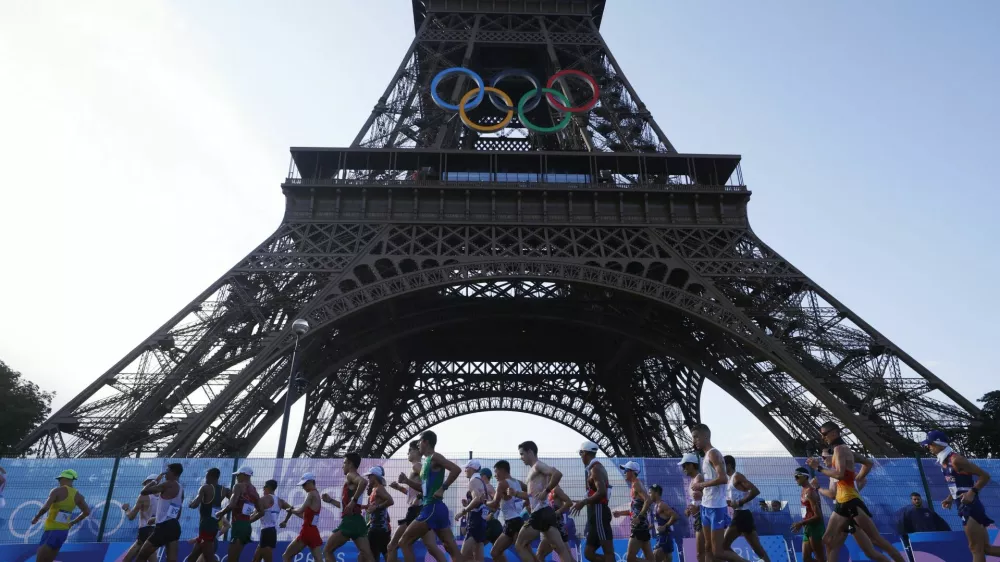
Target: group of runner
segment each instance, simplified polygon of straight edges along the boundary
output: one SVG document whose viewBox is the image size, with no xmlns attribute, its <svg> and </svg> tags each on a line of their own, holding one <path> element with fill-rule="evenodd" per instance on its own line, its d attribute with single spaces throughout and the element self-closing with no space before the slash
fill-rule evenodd
<svg viewBox="0 0 1000 562">
<path fill-rule="evenodd" d="M 345 480 L 339 500 L 317 491 L 315 474 L 304 473 L 298 483 L 307 495 L 297 508 L 276 496 L 277 481 L 268 479 L 261 495 L 251 482 L 253 469 L 244 465 L 233 475 L 237 481 L 231 490 L 218 483 L 222 472 L 214 468 L 206 472 L 205 482 L 187 505 L 199 511 L 199 532 L 188 562 L 215 561 L 215 538 L 229 531 L 228 560 L 237 560 L 245 546 L 251 543 L 251 523 L 261 521 L 261 531 L 253 562 L 271 561 L 277 544 L 276 527 L 284 528 L 293 515 L 302 518 L 302 529 L 281 556 L 288 562 L 307 549 L 315 561 L 334 561 L 336 549 L 353 540 L 363 562 L 397 562 L 397 548 L 406 562 L 415 562 L 414 544 L 419 540 L 436 562 L 447 562 L 439 541 L 454 562 L 483 561 L 486 544 L 492 543 L 490 556 L 499 562 L 507 562 L 505 553 L 512 545 L 521 562 L 536 562 L 554 551 L 563 560 L 575 560 L 569 548 L 569 515 L 587 512 L 585 556 L 588 562 L 615 562 L 611 521 L 614 516 L 631 518 L 627 562 L 637 562 L 640 550 L 646 560 L 667 561 L 675 548 L 669 529 L 681 517 L 663 501 L 660 485 L 644 486 L 639 463 L 628 462 L 619 466 L 630 488 L 630 509 L 612 512 L 609 507 L 610 486 L 607 470 L 597 458 L 598 446 L 590 441 L 582 443 L 579 454 L 585 468 L 586 496 L 574 502 L 559 485 L 564 474 L 538 459 L 538 446 L 530 440 L 519 444 L 518 453 L 528 472 L 524 481 L 513 479 L 508 461 L 497 462 L 491 471 L 472 459 L 461 467 L 435 451 L 437 436 L 430 430 L 409 444 L 408 457 L 412 469 L 388 485 L 405 494 L 408 510 L 393 533 L 387 510 L 393 505 L 383 468 L 377 465 L 360 474 L 361 455 L 349 452 L 342 461 Z M 874 462 L 854 451 L 843 441 L 839 425 L 829 422 L 820 427 L 820 437 L 828 447 L 793 472 L 794 481 L 801 487 L 802 518 L 791 527 L 803 533 L 803 561 L 834 561 L 850 533 L 871 560 L 904 562 L 902 554 L 879 533 L 860 494 Z M 736 460 L 712 446 L 710 429 L 702 423 L 691 428 L 696 453 L 686 453 L 678 464 L 690 480 L 690 501 L 683 513 L 693 519 L 699 562 L 744 560 L 731 547 L 742 535 L 760 559 L 771 562 L 756 533 L 753 517 L 746 507 L 760 492 L 736 467 Z M 184 490 L 179 481 L 184 466 L 173 462 L 160 474 L 149 474 L 134 505 L 121 505 L 128 519 L 141 521 L 136 540 L 122 560 L 157 561 L 156 551 L 164 547 L 167 561 L 177 561 Z M 991 479 L 989 474 L 950 448 L 947 434 L 933 430 L 921 444 L 936 456 L 951 492 L 941 505 L 947 510 L 957 503 L 974 562 L 985 562 L 986 555 L 1000 556 L 1000 547 L 989 545 L 986 528 L 992 523 L 978 495 Z M 90 508 L 74 486 L 78 473 L 65 469 L 31 524 L 45 517 L 44 530 L 36 556 L 38 562 L 53 562 L 70 529 L 90 515 Z M 469 521 L 461 550 L 452 531 L 452 518 L 442 496 L 464 471 L 469 483 L 463 507 L 453 518 Z M 316 524 L 324 502 L 341 510 L 341 524 L 324 543 Z M 834 499 L 834 510 L 824 525 L 819 495 Z M 813 471 L 830 477 L 829 488 L 822 489 Z M 536 552 L 530 544 L 540 538 Z"/>
</svg>

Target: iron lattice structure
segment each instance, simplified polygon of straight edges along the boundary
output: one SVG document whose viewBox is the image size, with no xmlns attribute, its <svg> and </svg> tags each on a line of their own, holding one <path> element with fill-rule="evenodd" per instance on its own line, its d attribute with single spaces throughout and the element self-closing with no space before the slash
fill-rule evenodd
<svg viewBox="0 0 1000 562">
<path fill-rule="evenodd" d="M 911 453 L 917 433 L 931 427 L 962 428 L 975 420 L 979 410 L 757 238 L 746 220 L 749 195 L 736 156 L 679 154 L 642 104 L 599 33 L 603 0 L 414 0 L 416 38 L 354 143 L 348 148 L 292 148 L 284 221 L 273 235 L 30 435 L 20 446 L 43 456 L 103 456 L 117 454 L 212 456 L 246 455 L 280 416 L 292 368 L 307 382 L 295 391 L 307 404 L 294 454 L 320 457 L 356 450 L 369 457 L 388 456 L 421 430 L 456 416 L 493 409 L 529 412 L 561 422 L 597 442 L 608 455 L 675 456 L 690 446 L 686 426 L 699 421 L 703 381 L 710 379 L 746 406 L 790 451 L 801 453 L 815 442 L 819 422 L 836 419 L 872 454 Z M 430 81 L 439 70 L 456 66 L 477 69 L 484 77 L 502 68 L 526 68 L 541 77 L 572 68 L 594 75 L 600 86 L 600 103 L 556 135 L 531 133 L 516 120 L 500 133 L 477 134 L 430 101 Z M 301 342 L 298 365 L 290 365 L 295 318 L 307 318 L 313 328 Z M 444 83 L 443 95 L 455 103 L 472 83 L 460 79 Z M 500 115 L 485 102 L 469 114 L 480 124 L 497 123 Z M 550 124 L 561 117 L 540 106 L 529 114 L 536 123 Z M 570 81 L 559 86 L 572 101 L 590 93 Z M 529 86 L 511 80 L 503 85 L 517 100 Z"/>
</svg>

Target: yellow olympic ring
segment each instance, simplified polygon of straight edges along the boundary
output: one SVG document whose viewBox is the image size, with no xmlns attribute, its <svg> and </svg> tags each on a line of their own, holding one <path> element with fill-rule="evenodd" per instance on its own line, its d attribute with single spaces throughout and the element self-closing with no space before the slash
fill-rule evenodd
<svg viewBox="0 0 1000 562">
<path fill-rule="evenodd" d="M 499 124 L 491 126 L 483 126 L 475 123 L 470 120 L 465 110 L 466 105 L 472 97 L 478 94 L 480 90 L 477 86 L 465 94 L 458 105 L 460 118 L 465 125 L 474 130 L 481 132 L 489 133 L 499 131 L 508 125 L 512 119 L 515 113 L 513 109 L 509 110 L 506 116 Z M 494 93 L 500 96 L 506 104 L 506 107 L 514 107 L 513 101 L 507 93 L 494 87 L 487 86 L 484 91 Z"/>
</svg>

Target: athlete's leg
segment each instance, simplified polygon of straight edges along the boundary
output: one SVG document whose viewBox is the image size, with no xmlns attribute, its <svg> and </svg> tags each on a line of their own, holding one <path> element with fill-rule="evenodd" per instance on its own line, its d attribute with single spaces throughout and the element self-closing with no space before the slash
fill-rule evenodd
<svg viewBox="0 0 1000 562">
<path fill-rule="evenodd" d="M 445 553 L 438 547 L 436 534 L 432 531 L 427 531 L 424 535 L 421 540 L 424 545 L 427 552 L 429 554 L 435 559 L 435 562 L 448 562 Z"/>
<path fill-rule="evenodd" d="M 461 552 L 467 559 L 474 560 L 482 560 L 476 558 L 476 555 L 479 550 L 479 543 L 473 539 L 466 537 L 461 548 Z"/>
<path fill-rule="evenodd" d="M 859 547 L 866 556 L 871 559 L 880 562 L 890 562 L 889 557 L 875 549 L 875 548 L 868 534 L 858 528 L 853 535 Z"/>
<path fill-rule="evenodd" d="M 1000 546 L 990 545 L 988 532 L 985 527 L 973 518 L 969 517 L 964 529 L 972 556 L 974 562 L 986 562 L 986 555 L 995 556 L 1000 556 Z"/>
<path fill-rule="evenodd" d="M 324 555 L 326 559 L 333 559 L 334 552 L 346 543 L 348 540 L 340 530 L 336 530 L 327 540 L 323 549 Z M 365 555 L 359 550 L 359 559 Z"/>
<path fill-rule="evenodd" d="M 759 558 L 765 562 L 771 562 L 767 553 L 760 542 L 759 537 L 756 531 L 752 531 L 743 534 L 746 540 L 758 558 Z"/>
<path fill-rule="evenodd" d="M 156 552 L 159 547 L 154 545 L 148 540 L 143 544 L 138 555 L 138 560 L 142 561 L 157 560 L 156 556 Z"/>
<path fill-rule="evenodd" d="M 367 537 L 355 537 L 353 541 L 359 552 L 359 562 L 362 560 L 367 560 L 370 562 L 378 562 L 373 553 L 370 546 L 370 543 Z M 327 559 L 333 559 L 332 555 L 328 555 Z"/>
<path fill-rule="evenodd" d="M 170 541 L 165 547 L 165 551 L 167 562 L 178 562 L 178 541 Z M 238 558 L 235 559 L 238 560 Z"/>
<path fill-rule="evenodd" d="M 37 562 L 53 562 L 58 551 L 46 545 L 40 545 L 36 551 L 36 555 L 35 558 Z"/>
<path fill-rule="evenodd" d="M 426 535 L 432 535 L 426 522 L 415 520 L 408 525 L 402 537 L 400 538 L 399 545 L 402 550 L 405 562 L 415 562 L 415 555 L 413 551 L 413 544 L 422 538 Z M 435 541 L 424 538 L 424 544 L 430 549 L 429 545 Z"/>
<path fill-rule="evenodd" d="M 457 543 L 450 527 L 445 527 L 434 531 L 437 536 L 441 541 L 446 551 L 452 558 L 452 562 L 465 562 L 465 558 L 462 554 L 457 545 Z"/>
<path fill-rule="evenodd" d="M 399 541 L 406 529 L 408 525 L 403 525 L 396 528 L 387 547 L 386 562 L 396 562 L 398 558 Z"/>
<path fill-rule="evenodd" d="M 136 540 L 129 548 L 123 556 L 121 560 L 123 562 L 132 562 L 140 551 L 142 544 L 137 541 Z"/>
<path fill-rule="evenodd" d="M 696 550 L 698 562 L 707 562 L 707 554 L 708 550 L 707 545 L 706 535 L 703 530 L 696 531 Z"/>
<path fill-rule="evenodd" d="M 731 525 L 725 530 L 724 539 L 724 548 L 727 550 L 731 550 L 731 546 L 740 535 L 740 531 L 733 525 Z"/>
<path fill-rule="evenodd" d="M 667 553 L 661 548 L 656 548 L 654 551 L 654 555 L 653 560 L 656 562 L 667 562 Z"/>
<path fill-rule="evenodd" d="M 323 551 L 319 546 L 310 549 L 310 552 L 315 562 L 323 562 L 326 560 L 324 556 Z"/>
<path fill-rule="evenodd" d="M 287 547 L 282 556 L 283 562 L 292 562 L 297 555 L 305 548 L 305 545 L 297 539 L 295 539 Z M 323 561 L 322 557 L 318 557 L 316 561 Z M 313 552 L 315 558 L 317 553 Z M 318 550 L 318 549 L 311 549 L 314 551 Z"/>
<path fill-rule="evenodd" d="M 192 548 L 191 552 L 188 556 L 187 560 L 194 562 L 204 562 L 204 557 L 202 557 L 202 543 L 196 540 Z"/>
<path fill-rule="evenodd" d="M 534 556 L 529 548 L 532 541 L 539 537 L 540 532 L 533 528 L 525 521 L 518 534 L 515 544 L 515 549 L 521 561 L 522 562 L 534 562 Z"/>
<path fill-rule="evenodd" d="M 638 554 L 640 547 L 640 541 L 634 538 L 629 538 L 627 545 L 626 562 L 638 562 Z"/>
<path fill-rule="evenodd" d="M 647 562 L 654 560 L 654 556 L 652 548 L 650 541 L 642 541 L 641 545 L 644 558 Z"/>
<path fill-rule="evenodd" d="M 561 561 L 572 561 L 573 558 L 568 546 L 562 539 L 559 529 L 555 527 L 551 527 L 545 531 L 544 535 L 548 542 L 554 549 L 559 556 Z"/>
<path fill-rule="evenodd" d="M 227 560 L 231 560 L 238 561 L 242 551 L 245 545 L 242 541 L 237 539 L 230 542 L 228 547 L 227 554 Z"/>
<path fill-rule="evenodd" d="M 711 548 L 709 550 L 711 556 L 718 560 L 725 560 L 731 562 L 748 562 L 733 551 L 729 550 L 725 547 L 725 537 L 726 529 L 717 529 L 705 534 L 710 537 L 709 544 Z"/>
<path fill-rule="evenodd" d="M 873 543 L 887 553 L 888 553 L 894 562 L 907 562 L 900 552 L 884 537 L 878 532 L 877 528 L 871 518 L 864 512 L 859 510 L 859 512 L 855 517 L 855 522 L 858 528 L 864 532 Z"/>
<path fill-rule="evenodd" d="M 552 545 L 548 542 L 545 536 L 542 536 L 535 554 L 536 560 L 541 561 L 545 560 L 545 557 L 552 553 L 553 549 Z"/>
<path fill-rule="evenodd" d="M 506 534 L 502 534 L 493 544 L 490 553 L 492 559 L 496 562 L 507 562 L 505 551 L 513 544 L 513 539 Z M 539 544 L 539 552 L 540 552 L 543 544 Z"/>
<path fill-rule="evenodd" d="M 826 558 L 829 560 L 838 560 L 839 551 L 843 545 L 847 535 L 846 530 L 849 520 L 837 513 L 832 513 L 830 517 L 822 539 L 826 552 Z"/>
</svg>

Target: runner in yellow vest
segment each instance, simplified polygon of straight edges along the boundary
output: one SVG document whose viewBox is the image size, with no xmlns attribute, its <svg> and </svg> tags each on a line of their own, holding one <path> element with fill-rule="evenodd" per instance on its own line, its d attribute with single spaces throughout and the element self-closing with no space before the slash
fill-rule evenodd
<svg viewBox="0 0 1000 562">
<path fill-rule="evenodd" d="M 51 491 L 45 503 L 32 520 L 32 525 L 37 524 L 43 515 L 47 514 L 44 525 L 44 529 L 36 555 L 36 562 L 53 562 L 67 538 L 70 528 L 89 516 L 90 510 L 82 495 L 73 486 L 74 481 L 78 478 L 76 471 L 69 469 L 61 472 L 57 478 L 59 486 Z M 72 518 L 72 513 L 77 507 L 82 512 L 76 518 Z"/>
</svg>

